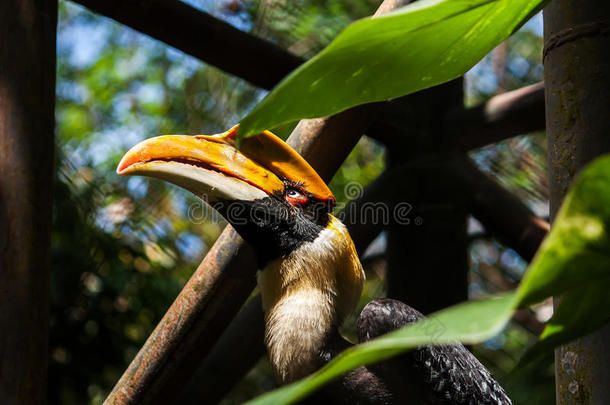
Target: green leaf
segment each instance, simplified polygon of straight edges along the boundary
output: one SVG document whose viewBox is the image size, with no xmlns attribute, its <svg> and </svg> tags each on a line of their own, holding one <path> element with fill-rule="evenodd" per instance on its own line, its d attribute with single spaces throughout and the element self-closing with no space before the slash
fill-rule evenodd
<svg viewBox="0 0 610 405">
<path fill-rule="evenodd" d="M 610 321 L 610 282 L 610 278 L 593 282 L 563 295 L 560 304 L 556 309 L 553 316 L 546 326 L 538 341 L 522 356 L 516 370 L 535 360 L 546 355 L 552 355 L 554 347 L 564 344 L 574 339 L 587 334 L 606 324 Z"/>
<path fill-rule="evenodd" d="M 409 326 L 363 344 L 351 347 L 343 352 L 335 359 L 317 372 L 298 382 L 281 388 L 261 396 L 247 403 L 252 405 L 271 404 L 290 404 L 296 402 L 323 385 L 351 370 L 364 365 L 380 361 L 421 345 L 430 344 L 450 344 L 459 341 L 467 343 L 477 343 L 492 337 L 500 332 L 510 318 L 516 303 L 516 295 L 514 292 L 501 296 L 492 297 L 487 300 L 467 302 L 439 312 L 430 316 L 426 319 Z"/>
<path fill-rule="evenodd" d="M 293 120 L 330 115 L 356 105 L 398 97 L 451 80 L 463 74 L 509 35 L 546 1 L 543 0 L 422 0 L 380 17 L 362 19 L 348 26 L 328 47 L 293 72 L 269 93 L 242 121 L 239 131 L 241 136 L 253 134 Z"/>
<path fill-rule="evenodd" d="M 471 344 L 483 341 L 497 334 L 506 324 L 517 307 L 536 302 L 551 295 L 563 295 L 563 300 L 538 343 L 526 357 L 525 362 L 557 345 L 590 332 L 610 321 L 610 296 L 607 292 L 610 288 L 610 241 L 606 232 L 610 225 L 610 156 L 604 156 L 596 160 L 584 169 L 567 196 L 550 233 L 530 267 L 517 291 L 501 296 L 491 297 L 482 301 L 465 303 L 441 311 L 424 320 L 361 345 L 357 345 L 345 351 L 319 371 L 302 380 L 266 394 L 250 402 L 250 404 L 287 404 L 296 402 L 328 382 L 357 367 L 380 361 L 421 345 L 448 344 L 458 341 Z"/>
<path fill-rule="evenodd" d="M 521 359 L 518 368 L 549 352 L 554 347 L 589 333 L 610 321 L 610 238 L 608 232 L 610 225 L 610 157 L 606 156 L 597 159 L 584 169 L 566 197 L 554 223 L 552 231 L 543 244 L 521 283 L 519 299 L 521 306 L 529 305 L 552 295 L 562 295 L 562 300 L 538 341 Z"/>
<path fill-rule="evenodd" d="M 541 247 L 523 279 L 520 289 L 520 305 L 525 306 L 540 301 L 549 296 L 564 293 L 588 283 L 595 282 L 601 278 L 610 277 L 610 239 L 608 233 L 610 222 L 610 158 L 606 156 L 597 159 L 583 170 L 565 199 L 553 225 L 552 231 Z"/>
</svg>

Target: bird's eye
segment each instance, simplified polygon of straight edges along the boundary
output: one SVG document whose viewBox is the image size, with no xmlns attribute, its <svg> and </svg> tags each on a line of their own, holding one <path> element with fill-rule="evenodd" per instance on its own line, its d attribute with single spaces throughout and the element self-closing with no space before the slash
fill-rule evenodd
<svg viewBox="0 0 610 405">
<path fill-rule="evenodd" d="M 287 195 L 289 198 L 298 199 L 304 197 L 299 191 L 295 190 L 289 190 L 287 194 Z"/>
<path fill-rule="evenodd" d="M 290 203 L 294 205 L 295 204 L 302 204 L 307 202 L 307 196 L 305 195 L 301 192 L 295 189 L 291 189 L 286 192 L 286 200 Z"/>
</svg>

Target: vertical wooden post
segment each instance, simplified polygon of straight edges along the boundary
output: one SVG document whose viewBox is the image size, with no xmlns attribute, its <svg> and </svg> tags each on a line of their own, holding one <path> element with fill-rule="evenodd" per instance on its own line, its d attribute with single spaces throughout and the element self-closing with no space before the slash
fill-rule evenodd
<svg viewBox="0 0 610 405">
<path fill-rule="evenodd" d="M 46 402 L 46 385 L 49 309 L 50 242 L 54 156 L 54 112 L 57 0 L 1 0 L 0 6 L 0 404 L 42 404 Z"/>
<path fill-rule="evenodd" d="M 402 301 L 424 313 L 430 313 L 468 299 L 467 213 L 466 207 L 457 203 L 455 197 L 447 194 L 446 181 L 438 178 L 440 167 L 449 160 L 446 144 L 451 133 L 449 128 L 443 128 L 438 119 L 448 111 L 463 107 L 462 79 L 457 80 L 405 97 L 405 102 L 410 106 L 412 114 L 422 120 L 416 124 L 422 129 L 420 136 L 404 137 L 394 137 L 398 141 L 409 140 L 407 145 L 388 145 L 388 163 L 390 167 L 399 166 L 423 153 L 436 156 L 437 160 L 418 171 L 418 179 L 410 191 L 413 195 L 401 197 L 416 199 L 398 202 L 410 204 L 412 210 L 408 221 L 396 222 L 399 218 L 394 217 L 388 228 L 387 258 L 388 262 L 388 296 Z M 407 156 L 409 150 L 415 156 Z"/>
<path fill-rule="evenodd" d="M 544 52 L 547 132 L 551 213 L 553 219 L 565 194 L 574 177 L 581 168 L 597 156 L 610 151 L 610 4 L 605 0 L 554 0 L 544 11 L 544 29 L 545 47 Z M 606 404 L 610 395 L 610 325 L 598 331 L 557 349 L 555 355 L 557 404 Z"/>
</svg>

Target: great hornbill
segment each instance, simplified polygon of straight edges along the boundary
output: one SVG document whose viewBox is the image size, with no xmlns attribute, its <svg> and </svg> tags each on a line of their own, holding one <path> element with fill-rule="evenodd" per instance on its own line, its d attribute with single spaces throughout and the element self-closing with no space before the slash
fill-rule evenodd
<svg viewBox="0 0 610 405">
<path fill-rule="evenodd" d="M 349 344 L 338 334 L 338 327 L 358 303 L 364 280 L 364 273 L 353 243 L 345 226 L 331 214 L 336 201 L 328 187 L 308 163 L 288 145 L 268 131 L 244 139 L 239 149 L 235 146 L 237 126 L 224 133 L 212 136 L 167 135 L 144 140 L 125 154 L 117 169 L 119 175 L 141 175 L 158 178 L 178 185 L 205 199 L 231 223 L 241 236 L 255 248 L 259 268 L 258 279 L 265 314 L 266 342 L 276 377 L 281 384 L 292 382 L 309 374 L 327 362 Z M 503 390 L 479 361 L 461 343 L 449 346 L 421 347 L 396 359 L 353 371 L 332 386 L 334 400 L 354 403 L 511 404 Z M 367 304 L 358 320 L 359 341 L 365 341 L 422 318 L 422 314 L 396 300 L 380 299 Z"/>
</svg>

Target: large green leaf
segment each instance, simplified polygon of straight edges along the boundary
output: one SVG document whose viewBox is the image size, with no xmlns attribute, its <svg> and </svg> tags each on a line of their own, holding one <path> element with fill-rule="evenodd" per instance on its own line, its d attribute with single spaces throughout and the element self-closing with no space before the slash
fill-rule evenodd
<svg viewBox="0 0 610 405">
<path fill-rule="evenodd" d="M 465 303 L 439 312 L 422 321 L 364 344 L 348 349 L 319 371 L 300 381 L 266 394 L 254 400 L 251 404 L 287 404 L 296 402 L 326 383 L 357 367 L 379 361 L 424 344 L 444 344 L 460 341 L 466 343 L 477 343 L 489 338 L 499 332 L 509 320 L 515 308 L 536 302 L 552 295 L 564 295 L 564 299 L 549 324 L 531 357 L 556 345 L 586 334 L 608 322 L 610 318 L 610 299 L 607 292 L 610 287 L 610 241 L 607 233 L 610 226 L 610 155 L 598 159 L 585 168 L 568 194 L 555 222 L 551 232 L 526 274 L 518 290 L 507 295 L 492 297 L 482 301 Z"/>
<path fill-rule="evenodd" d="M 529 305 L 550 296 L 563 294 L 563 298 L 536 345 L 529 350 L 520 361 L 521 365 L 550 352 L 556 346 L 588 333 L 610 321 L 610 237 L 608 233 L 610 226 L 610 158 L 604 157 L 598 159 L 583 171 L 565 199 L 562 207 L 553 225 L 553 230 L 541 247 L 524 278 L 521 284 L 519 297 L 521 306 Z"/>
<path fill-rule="evenodd" d="M 410 327 L 401 329 L 361 345 L 357 345 L 343 352 L 329 364 L 317 372 L 297 383 L 289 385 L 266 394 L 250 402 L 251 405 L 274 404 L 288 404 L 293 403 L 301 399 L 309 393 L 347 372 L 358 367 L 385 359 L 421 345 L 430 344 L 446 344 L 461 341 L 467 343 L 476 343 L 492 337 L 502 329 L 510 318 L 516 302 L 516 293 L 511 293 L 503 296 L 493 297 L 483 301 L 465 303 L 437 313 Z"/>
<path fill-rule="evenodd" d="M 380 17 L 362 19 L 350 25 L 323 51 L 294 71 L 268 94 L 241 122 L 240 136 L 251 134 L 294 120 L 329 115 L 359 104 L 389 99 L 404 95 L 451 80 L 463 74 L 510 34 L 547 0 L 422 0 Z"/>
<path fill-rule="evenodd" d="M 520 293 L 521 305 L 527 305 L 540 301 L 546 297 L 558 294 L 602 278 L 610 277 L 610 239 L 608 233 L 610 222 L 610 159 L 605 157 L 598 159 L 582 172 L 565 199 L 553 225 L 552 231 L 539 250 L 521 284 Z"/>
<path fill-rule="evenodd" d="M 598 280 L 571 291 L 562 296 L 561 302 L 554 312 L 553 316 L 546 326 L 538 342 L 525 353 L 520 360 L 517 370 L 530 362 L 553 353 L 553 348 L 576 338 L 587 334 L 606 324 L 610 321 L 610 282 L 610 278 L 603 280 Z"/>
</svg>

